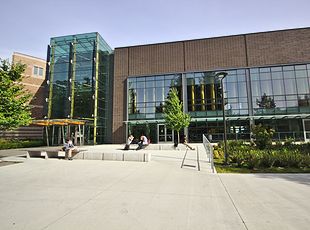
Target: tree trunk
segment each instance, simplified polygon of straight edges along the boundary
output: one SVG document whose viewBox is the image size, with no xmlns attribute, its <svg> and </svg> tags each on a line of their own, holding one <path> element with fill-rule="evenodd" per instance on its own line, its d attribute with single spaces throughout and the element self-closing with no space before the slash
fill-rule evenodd
<svg viewBox="0 0 310 230">
<path fill-rule="evenodd" d="M 178 147 L 178 143 L 180 142 L 179 131 L 177 131 L 177 138 L 174 139 L 174 146 L 175 148 Z"/>
</svg>

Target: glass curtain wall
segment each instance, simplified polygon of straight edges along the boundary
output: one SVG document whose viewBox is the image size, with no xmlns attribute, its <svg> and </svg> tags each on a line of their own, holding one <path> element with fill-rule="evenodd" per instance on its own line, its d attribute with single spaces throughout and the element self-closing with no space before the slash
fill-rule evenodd
<svg viewBox="0 0 310 230">
<path fill-rule="evenodd" d="M 109 94 L 109 90 L 111 86 L 109 70 L 109 56 L 112 52 L 111 48 L 105 42 L 98 33 L 90 33 L 75 35 L 51 38 L 50 53 L 50 71 L 48 75 L 49 88 L 48 111 L 48 119 L 80 119 L 88 121 L 88 127 L 86 127 L 85 142 L 90 144 L 95 143 L 104 143 L 107 138 L 107 132 L 106 127 L 109 116 L 107 115 L 108 107 L 107 101 Z"/>
<path fill-rule="evenodd" d="M 182 87 L 181 74 L 154 76 L 132 77 L 128 78 L 128 114 L 129 126 L 133 128 L 138 122 L 140 129 L 145 123 L 159 122 L 163 122 L 163 108 L 164 102 L 171 87 L 176 86 L 179 91 L 179 95 L 181 100 L 184 92 L 188 99 L 184 102 L 185 107 L 193 119 L 189 127 L 189 139 L 193 142 L 201 142 L 201 138 L 202 134 L 212 135 L 213 140 L 223 140 L 222 98 L 224 98 L 224 104 L 227 126 L 227 135 L 229 139 L 250 139 L 250 119 L 254 119 L 255 124 L 261 123 L 269 126 L 275 129 L 275 139 L 284 139 L 290 137 L 297 139 L 303 139 L 303 134 L 302 119 L 310 115 L 310 64 L 299 64 L 301 65 L 280 66 L 244 69 L 228 70 L 224 70 L 227 74 L 223 81 L 223 89 L 221 89 L 220 79 L 216 78 L 217 71 L 186 73 L 184 74 L 186 85 Z"/>
<path fill-rule="evenodd" d="M 157 123 L 163 123 L 163 111 L 164 103 L 166 99 L 171 88 L 174 87 L 179 91 L 179 96 L 182 97 L 182 92 L 181 83 L 182 81 L 181 74 L 168 74 L 166 75 L 155 76 L 139 77 L 130 77 L 127 82 L 128 86 L 127 97 L 128 102 L 127 106 L 128 110 L 128 132 L 132 134 L 137 138 L 143 133 L 149 137 L 152 142 L 157 142 Z"/>
</svg>

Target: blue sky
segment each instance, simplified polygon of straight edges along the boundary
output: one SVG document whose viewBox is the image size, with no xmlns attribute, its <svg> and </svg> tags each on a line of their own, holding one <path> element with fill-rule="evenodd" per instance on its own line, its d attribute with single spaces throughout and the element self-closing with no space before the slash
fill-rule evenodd
<svg viewBox="0 0 310 230">
<path fill-rule="evenodd" d="M 46 47 L 49 43 L 50 37 L 89 32 L 99 32 L 106 41 L 112 48 L 126 46 L 184 40 L 266 31 L 306 27 L 310 27 L 310 0 L 304 0 L 186 0 L 86 0 L 54 0 L 50 1 L 42 0 L 0 0 L 0 20 L 1 24 L 0 33 L 0 58 L 10 58 L 15 51 L 46 59 Z"/>
</svg>

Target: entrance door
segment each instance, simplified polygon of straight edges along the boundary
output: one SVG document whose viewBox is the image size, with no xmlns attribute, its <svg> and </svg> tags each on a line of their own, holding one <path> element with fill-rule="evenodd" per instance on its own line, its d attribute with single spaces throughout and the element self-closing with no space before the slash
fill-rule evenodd
<svg viewBox="0 0 310 230">
<path fill-rule="evenodd" d="M 310 140 L 310 119 L 306 119 L 304 120 L 303 121 L 304 137 L 305 142 L 309 142 Z"/>
<path fill-rule="evenodd" d="M 157 127 L 157 139 L 158 143 L 163 142 L 172 142 L 174 141 L 174 137 L 173 132 L 172 130 L 167 128 L 165 124 L 158 124 Z"/>
</svg>

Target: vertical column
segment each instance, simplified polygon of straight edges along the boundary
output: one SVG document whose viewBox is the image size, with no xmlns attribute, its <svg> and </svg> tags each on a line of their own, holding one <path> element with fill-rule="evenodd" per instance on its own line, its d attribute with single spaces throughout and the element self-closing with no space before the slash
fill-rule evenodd
<svg viewBox="0 0 310 230">
<path fill-rule="evenodd" d="M 214 111 L 216 110 L 216 106 L 215 91 L 215 84 L 214 86 L 215 82 L 215 80 L 212 76 L 211 81 L 210 89 L 211 105 L 211 110 Z"/>
<path fill-rule="evenodd" d="M 182 82 L 181 80 L 182 84 L 182 93 L 183 107 L 183 111 L 184 113 L 188 113 L 188 103 L 187 96 L 188 98 L 187 93 L 187 83 L 186 74 L 184 73 L 182 73 Z M 187 137 L 188 135 L 188 127 L 184 128 L 184 133 Z"/>
<path fill-rule="evenodd" d="M 51 118 L 52 112 L 52 105 L 53 87 L 53 79 L 54 75 L 55 55 L 55 48 L 56 44 L 55 44 L 51 46 L 51 57 L 50 72 L 48 81 L 49 83 L 49 87 L 48 104 L 48 118 Z"/>
<path fill-rule="evenodd" d="M 129 135 L 129 114 L 128 116 L 129 111 L 128 110 L 129 97 L 128 93 L 129 95 L 129 85 L 128 78 L 124 81 L 126 81 L 125 94 L 126 92 L 126 105 L 124 106 L 125 108 L 125 112 L 126 110 L 125 115 L 126 113 L 125 117 L 126 115 L 125 120 L 126 118 L 125 123 L 126 121 L 125 125 L 126 139 Z"/>
<path fill-rule="evenodd" d="M 71 45 L 73 51 L 72 64 L 72 71 L 70 79 L 71 83 L 71 104 L 70 117 L 73 118 L 74 116 L 74 106 L 75 88 L 75 84 L 76 66 L 76 40 L 75 38 Z"/>
<path fill-rule="evenodd" d="M 67 98 L 65 106 L 65 116 L 69 118 L 71 118 L 71 111 L 72 93 L 71 94 L 72 86 L 72 76 L 73 68 L 72 70 L 73 64 L 73 45 L 70 41 L 69 48 L 69 64 L 68 68 L 67 85 Z"/>
<path fill-rule="evenodd" d="M 94 144 L 98 143 L 97 142 L 97 134 L 98 116 L 98 97 L 99 83 L 98 79 L 99 75 L 99 59 L 98 46 L 98 42 L 96 41 L 94 41 L 95 55 L 94 61 L 95 67 L 95 72 L 94 70 L 95 76 L 95 83 L 94 90 L 95 88 L 94 97 Z"/>
<path fill-rule="evenodd" d="M 250 74 L 250 70 L 249 68 L 245 70 L 246 76 L 246 85 L 247 91 L 248 109 L 249 118 L 250 134 L 250 139 L 252 139 L 252 125 L 256 124 L 255 123 L 253 116 L 253 103 L 252 98 L 251 81 Z"/>
<path fill-rule="evenodd" d="M 45 90 L 45 95 L 44 93 L 45 101 L 46 103 L 44 104 L 43 113 L 44 117 L 47 117 L 48 113 L 48 102 L 49 98 L 48 97 L 49 93 L 50 77 L 50 59 L 51 47 L 49 44 L 47 47 L 46 68 L 46 72 L 45 77 L 47 90 Z"/>
<path fill-rule="evenodd" d="M 205 83 L 204 79 L 201 79 L 200 83 L 201 93 L 201 111 L 205 111 L 206 110 L 205 101 Z"/>
<path fill-rule="evenodd" d="M 191 89 L 191 101 L 192 111 L 195 111 L 195 78 L 193 79 L 191 79 L 191 87 L 190 85 Z"/>
</svg>

